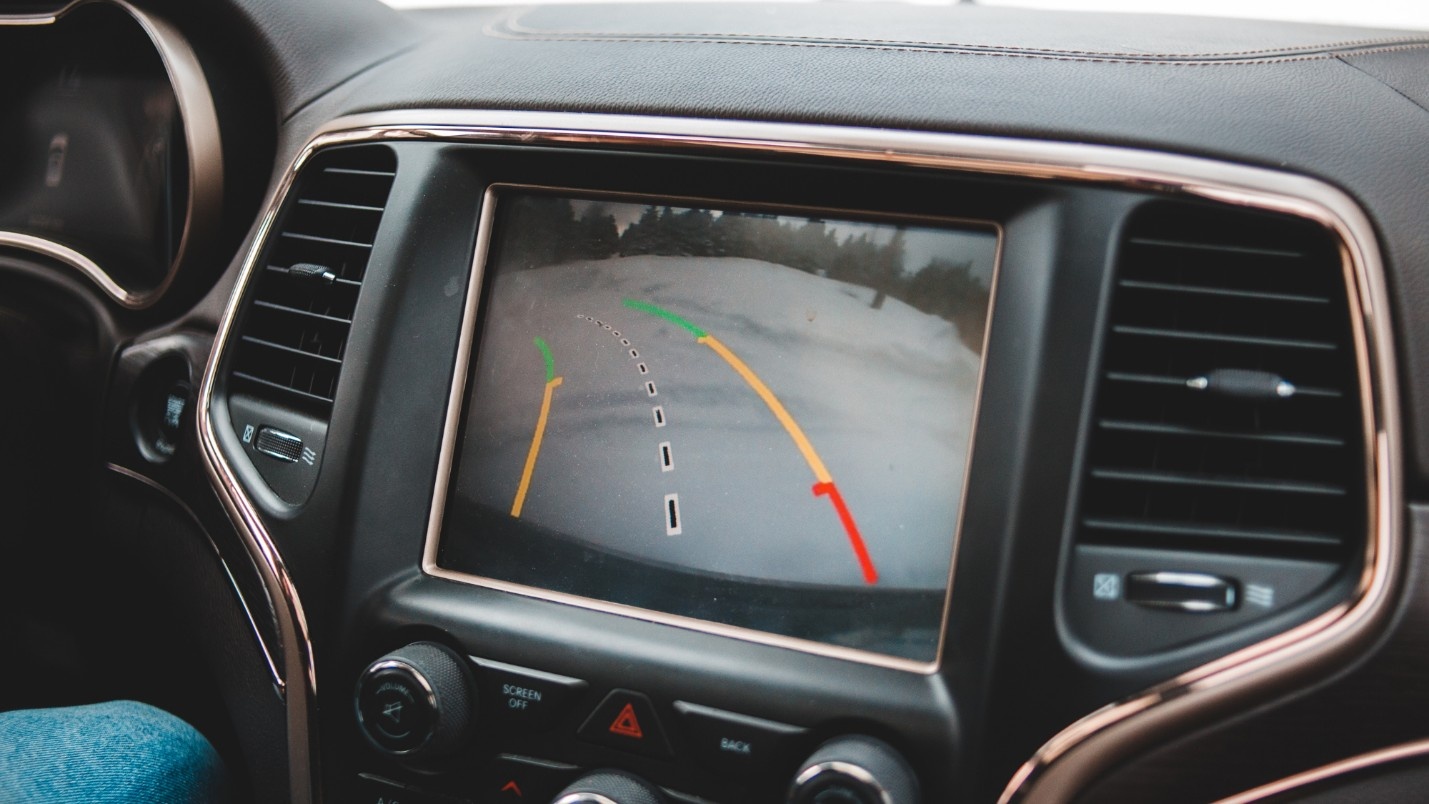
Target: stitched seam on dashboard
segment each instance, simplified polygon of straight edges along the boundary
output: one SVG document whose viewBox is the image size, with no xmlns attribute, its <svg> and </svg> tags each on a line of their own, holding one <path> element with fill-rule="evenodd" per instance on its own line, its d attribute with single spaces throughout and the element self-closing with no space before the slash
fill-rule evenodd
<svg viewBox="0 0 1429 804">
<path fill-rule="evenodd" d="M 616 34 L 576 29 L 543 30 L 522 25 L 519 20 L 536 9 L 528 9 L 508 15 L 488 26 L 488 32 L 517 34 L 506 38 L 530 38 L 542 41 L 653 41 L 657 42 L 708 41 L 728 43 L 810 45 L 830 47 L 860 47 L 906 46 L 910 49 L 944 48 L 958 52 L 970 51 L 1001 55 L 1016 55 L 1058 57 L 1102 57 L 1125 61 L 1162 60 L 1193 61 L 1203 59 L 1251 57 L 1284 54 L 1287 59 L 1302 55 L 1330 56 L 1341 51 L 1383 45 L 1429 45 L 1423 36 L 1384 37 L 1247 50 L 1180 53 L 1142 53 L 1052 48 L 1031 48 L 1008 45 L 962 43 L 950 41 L 772 35 L 762 40 L 751 34 L 712 32 L 673 32 Z M 497 31 L 495 25 L 502 25 L 506 31 Z"/>
<path fill-rule="evenodd" d="M 1390 90 L 1423 111 L 1429 112 L 1429 107 L 1409 95 L 1384 79 L 1365 70 L 1351 61 L 1343 57 L 1339 57 L 1339 61 Z"/>
<path fill-rule="evenodd" d="M 1320 53 L 1297 56 L 1235 60 L 1168 60 L 1050 55 L 1044 53 L 955 49 L 946 47 L 936 49 L 911 46 L 903 47 L 888 45 L 862 45 L 827 42 L 808 42 L 630 37 L 576 37 L 511 35 L 489 28 L 485 32 L 489 37 L 513 41 L 526 41 L 649 44 L 723 45 L 858 50 L 944 55 L 999 57 L 1054 61 L 1174 67 L 1225 67 L 1271 65 L 1301 62 L 1337 60 L 1348 55 L 1369 55 L 1429 48 L 1429 43 L 1424 42 L 1388 47 L 1357 50 L 1345 53 Z"/>
</svg>

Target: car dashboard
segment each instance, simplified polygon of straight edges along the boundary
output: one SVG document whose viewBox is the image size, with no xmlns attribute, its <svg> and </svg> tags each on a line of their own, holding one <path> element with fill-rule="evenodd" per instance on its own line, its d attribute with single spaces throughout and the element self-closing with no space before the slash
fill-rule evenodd
<svg viewBox="0 0 1429 804">
<path fill-rule="evenodd" d="M 1422 511 L 1426 350 L 1424 206 L 1425 34 L 1256 21 L 880 4 L 593 4 L 399 11 L 370 2 L 78 2 L 0 15 L 12 75 L 0 139 L 15 157 L 0 172 L 0 463 L 7 511 L 0 624 L 19 661 L 1 676 L 0 710 L 137 697 L 188 718 L 219 748 L 242 801 L 434 802 L 1330 801 L 1411 797 L 1425 775 Z"/>
</svg>

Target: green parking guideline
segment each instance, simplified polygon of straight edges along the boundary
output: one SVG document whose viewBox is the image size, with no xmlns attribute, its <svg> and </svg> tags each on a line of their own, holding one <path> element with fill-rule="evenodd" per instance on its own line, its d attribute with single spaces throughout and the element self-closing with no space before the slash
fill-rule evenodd
<svg viewBox="0 0 1429 804">
<path fill-rule="evenodd" d="M 664 319 L 690 332 L 697 339 L 706 337 L 707 333 L 697 326 L 677 315 L 647 302 L 630 299 L 623 300 L 624 306 L 651 314 Z"/>
<path fill-rule="evenodd" d="M 533 342 L 541 352 L 544 360 L 546 382 L 551 382 L 554 377 L 554 360 L 551 352 L 545 341 L 541 337 L 536 337 Z"/>
</svg>

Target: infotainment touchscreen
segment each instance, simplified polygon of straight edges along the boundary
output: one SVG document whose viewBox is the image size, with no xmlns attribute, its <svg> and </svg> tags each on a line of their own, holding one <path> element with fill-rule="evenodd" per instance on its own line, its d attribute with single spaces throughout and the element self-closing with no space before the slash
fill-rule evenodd
<svg viewBox="0 0 1429 804">
<path fill-rule="evenodd" d="M 843 213 L 504 187 L 489 195 L 472 354 L 449 435 L 450 476 L 434 516 L 437 571 L 524 593 L 808 649 L 869 653 L 931 664 L 939 654 L 1000 236 L 990 225 L 926 219 L 878 219 Z"/>
</svg>

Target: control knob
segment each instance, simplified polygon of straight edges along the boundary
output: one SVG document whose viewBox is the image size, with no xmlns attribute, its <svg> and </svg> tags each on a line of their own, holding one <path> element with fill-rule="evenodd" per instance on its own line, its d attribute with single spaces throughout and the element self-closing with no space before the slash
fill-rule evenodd
<svg viewBox="0 0 1429 804">
<path fill-rule="evenodd" d="M 552 804 L 665 804 L 666 798 L 658 788 L 638 776 L 617 770 L 597 770 L 582 777 L 558 793 Z"/>
<path fill-rule="evenodd" d="M 821 746 L 806 760 L 791 786 L 788 797 L 789 804 L 917 804 L 920 800 L 919 786 L 915 774 L 904 758 L 892 747 L 881 740 L 864 736 L 845 736 L 830 740 Z"/>
<path fill-rule="evenodd" d="M 470 730 L 476 702 L 471 673 L 462 657 L 443 645 L 431 642 L 416 642 L 382 656 L 361 672 L 356 691 L 356 714 L 361 731 L 370 743 L 382 753 L 407 761 L 417 761 L 442 757 L 459 748 Z"/>
</svg>

